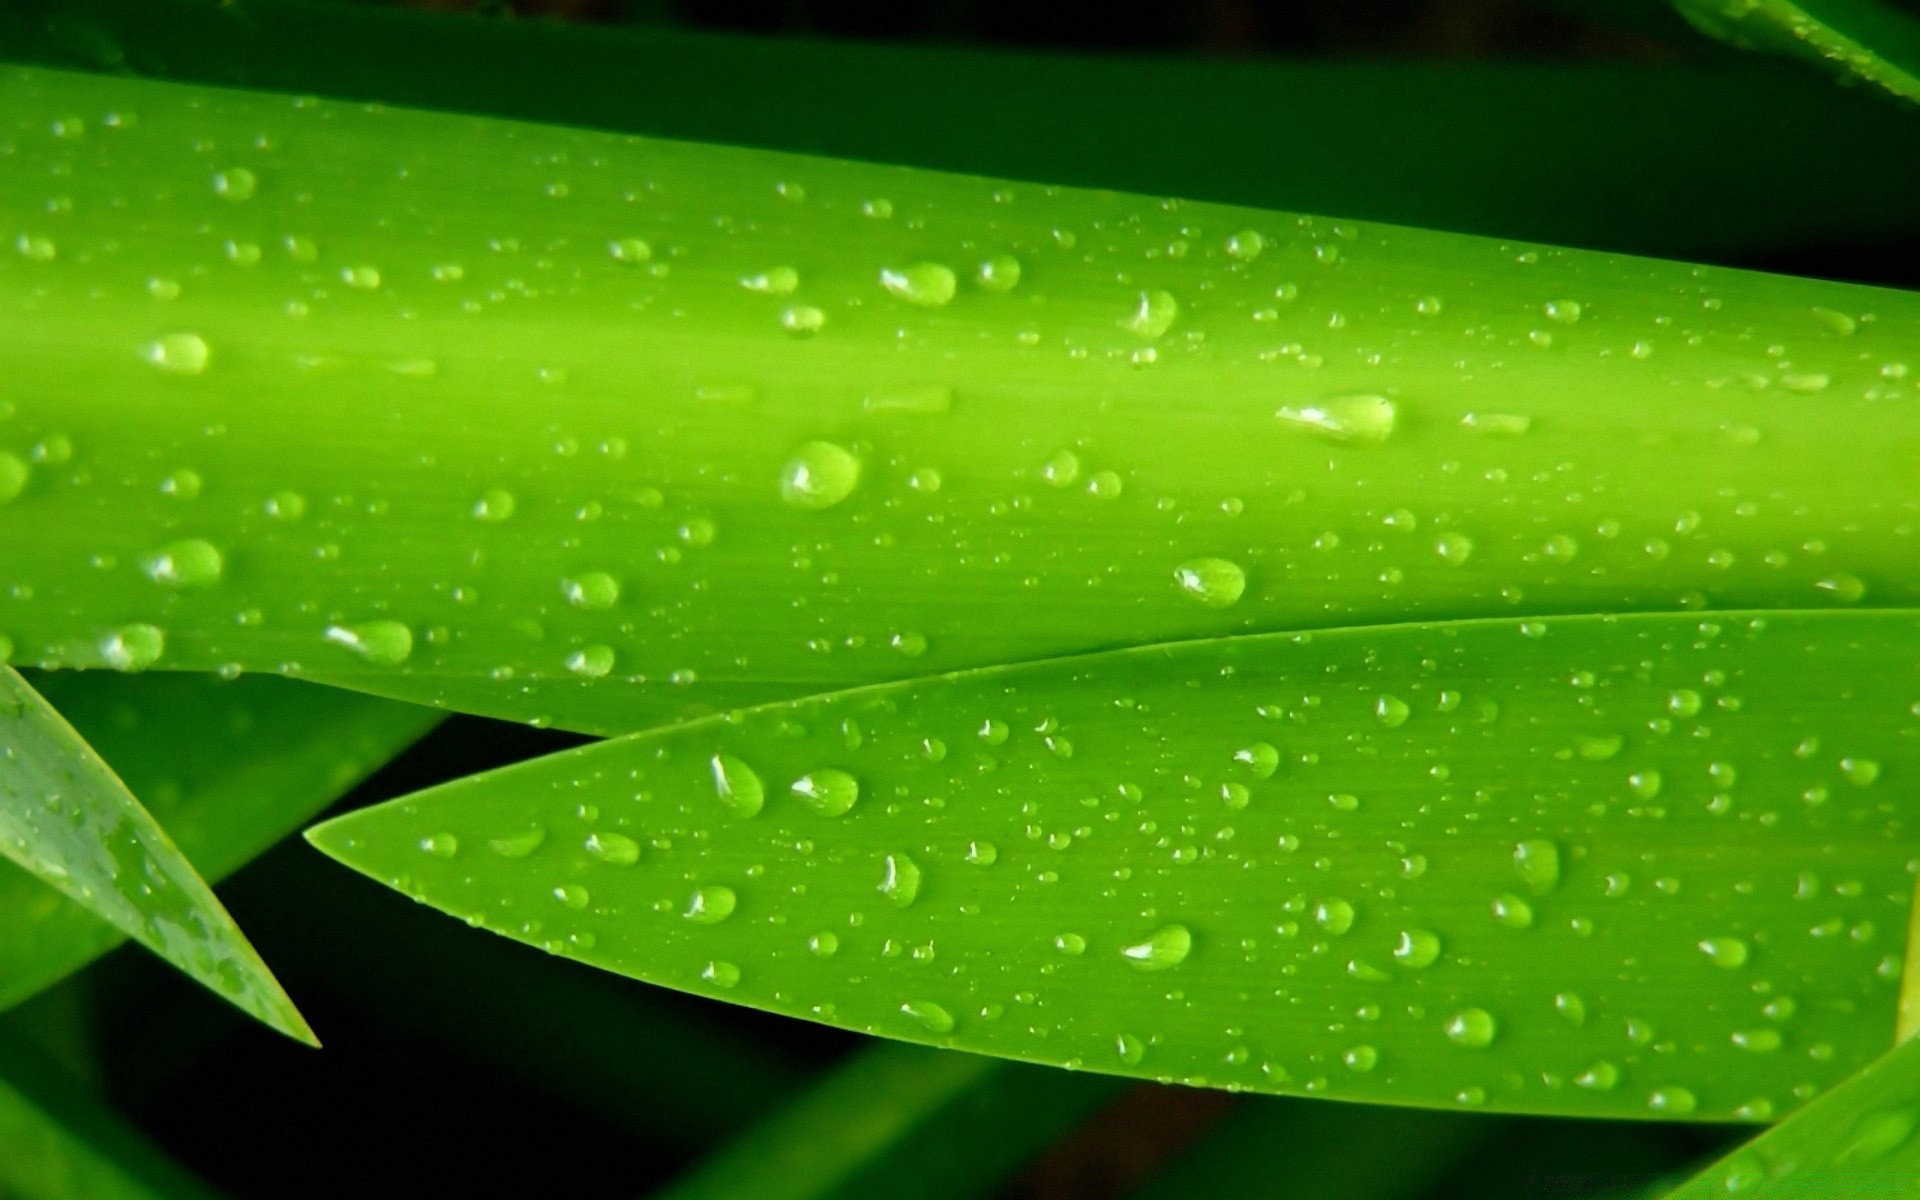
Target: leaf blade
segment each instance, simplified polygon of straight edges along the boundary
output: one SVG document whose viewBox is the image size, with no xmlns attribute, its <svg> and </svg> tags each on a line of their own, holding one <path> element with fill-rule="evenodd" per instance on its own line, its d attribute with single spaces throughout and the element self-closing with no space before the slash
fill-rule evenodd
<svg viewBox="0 0 1920 1200">
<path fill-rule="evenodd" d="M 1631 616 L 1399 626 L 1179 644 L 863 689 L 606 742 L 338 818 L 307 834 L 324 852 L 433 906 L 543 948 L 656 983 L 890 1037 L 1116 1073 L 1383 1102 L 1641 1118 L 1764 1119 L 1793 1105 L 1792 1085 L 1833 1080 L 1872 1054 L 1892 1028 L 1899 959 L 1882 931 L 1904 926 L 1910 902 L 1900 835 L 1910 818 L 1899 790 L 1877 784 L 1920 768 L 1903 742 L 1915 690 L 1912 613 Z"/>
<path fill-rule="evenodd" d="M 313 1033 L 218 900 L 155 821 L 85 741 L 9 666 L 0 671 L 0 853 L 147 947 L 216 994 L 285 1035 L 317 1046 Z"/>
</svg>

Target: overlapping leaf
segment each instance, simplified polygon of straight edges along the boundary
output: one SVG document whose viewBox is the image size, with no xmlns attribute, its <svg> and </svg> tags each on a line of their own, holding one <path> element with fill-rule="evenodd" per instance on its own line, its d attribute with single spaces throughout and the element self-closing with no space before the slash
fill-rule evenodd
<svg viewBox="0 0 1920 1200">
<path fill-rule="evenodd" d="M 1257 1090 L 1506 1111 L 1760 1121 L 1783 1113 L 1876 1055 L 1891 1035 L 1909 899 L 1911 835 L 1920 616 L 1888 613 L 1663 615 L 1413 625 L 1178 644 L 853 691 L 624 738 L 466 780 L 330 822 L 308 836 L 331 855 L 438 908 L 547 950 L 666 985 L 872 1033 L 1093 1070 Z"/>
<path fill-rule="evenodd" d="M 1920 101 L 1920 19 L 1882 0 L 1673 0 L 1681 14 L 1708 33 L 1743 46 L 1773 50 L 1818 61 L 1840 75 L 1872 84 L 1908 101 Z"/>
</svg>

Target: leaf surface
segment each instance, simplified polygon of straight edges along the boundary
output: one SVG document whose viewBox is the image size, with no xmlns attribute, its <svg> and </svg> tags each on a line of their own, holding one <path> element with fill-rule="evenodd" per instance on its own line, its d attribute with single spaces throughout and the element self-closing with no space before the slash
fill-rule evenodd
<svg viewBox="0 0 1920 1200">
<path fill-rule="evenodd" d="M 627 732 L 669 717 L 876 681 L 1148 642 L 1390 620 L 1620 609 L 1913 603 L 1920 296 L 1336 221 L 741 150 L 67 74 L 6 71 L 0 89 L 19 167 L 0 176 L 0 199 L 46 213 L 46 178 L 67 197 L 0 262 L 0 338 L 21 396 L 0 440 L 11 491 L 0 551 L 22 584 L 0 597 L 0 624 L 26 664 L 275 671 L 586 731 Z M 116 196 L 148 196 L 128 226 Z"/>
<path fill-rule="evenodd" d="M 1920 101 L 1920 20 L 1895 6 L 1875 0 L 1673 0 L 1680 13 L 1703 31 L 1738 45 L 1789 54 L 1820 63 L 1836 74 L 1867 82 L 1907 101 Z"/>
<path fill-rule="evenodd" d="M 202 877 L 216 883 L 305 823 L 442 719 L 435 710 L 384 702 L 367 696 L 269 677 L 248 677 L 233 681 L 175 673 L 131 676 L 108 672 L 39 673 L 33 684 L 139 797 Z M 10 1007 L 119 944 L 121 932 L 23 872 L 0 867 L 0 992 L 0 1008 Z"/>
<path fill-rule="evenodd" d="M 441 910 L 552 952 L 672 987 L 885 1036 L 1098 1071 L 1243 1089 L 1475 1109 L 1676 1119 L 1770 1119 L 1874 1057 L 1891 1037 L 1914 858 L 1908 779 L 1920 766 L 1914 613 L 1669 615 L 1425 624 L 1175 644 L 864 689 L 623 738 L 468 779 L 328 822 L 308 834 L 326 853 Z"/>
<path fill-rule="evenodd" d="M 251 1015 L 287 1035 L 316 1045 L 313 1034 L 218 900 L 150 814 L 84 740 L 12 668 L 0 667 L 0 853 Z"/>
</svg>

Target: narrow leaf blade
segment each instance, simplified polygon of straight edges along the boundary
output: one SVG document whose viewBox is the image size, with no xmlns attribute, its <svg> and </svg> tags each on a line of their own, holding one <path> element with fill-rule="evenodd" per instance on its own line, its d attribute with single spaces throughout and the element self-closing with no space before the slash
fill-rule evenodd
<svg viewBox="0 0 1920 1200">
<path fill-rule="evenodd" d="M 289 1036 L 317 1046 L 313 1033 L 212 892 L 156 822 L 85 741 L 12 668 L 0 667 L 0 852 L 251 1015 Z"/>
<path fill-rule="evenodd" d="M 1680 13 L 1705 32 L 1740 45 L 1778 51 L 1814 61 L 1839 74 L 1870 83 L 1903 100 L 1920 102 L 1920 20 L 1880 0 L 1673 0 Z"/>
<path fill-rule="evenodd" d="M 1768 1119 L 1872 1057 L 1891 1034 L 1909 894 L 1909 776 L 1920 769 L 1914 613 L 1665 615 L 1412 625 L 1174 644 L 864 689 L 623 738 L 448 785 L 319 826 L 308 837 L 330 855 L 438 908 L 547 950 L 669 986 L 886 1036 L 1101 1071 L 1231 1087 L 1424 1105 L 1649 1118 Z"/>
</svg>

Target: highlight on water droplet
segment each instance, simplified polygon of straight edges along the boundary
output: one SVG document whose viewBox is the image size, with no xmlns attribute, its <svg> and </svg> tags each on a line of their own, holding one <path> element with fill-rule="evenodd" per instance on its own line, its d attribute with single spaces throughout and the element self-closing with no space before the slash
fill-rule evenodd
<svg viewBox="0 0 1920 1200">
<path fill-rule="evenodd" d="M 1275 414 L 1282 422 L 1305 429 L 1329 440 L 1362 444 L 1377 444 L 1385 441 L 1394 431 L 1397 418 L 1396 405 L 1384 396 L 1368 394 L 1335 397 L 1315 404 L 1281 407 Z"/>
<path fill-rule="evenodd" d="M 882 286 L 893 296 L 916 306 L 931 308 L 944 306 L 953 299 L 957 289 L 957 279 L 951 268 L 935 262 L 918 262 L 906 266 L 882 268 L 879 278 Z"/>
<path fill-rule="evenodd" d="M 212 585 L 220 580 L 225 565 L 221 551 L 203 539 L 184 539 L 167 544 L 147 557 L 144 564 L 145 572 L 156 582 L 175 587 L 198 587 Z"/>
<path fill-rule="evenodd" d="M 1146 971 L 1158 971 L 1176 967 L 1185 961 L 1191 952 L 1193 941 L 1190 930 L 1183 925 L 1173 924 L 1158 929 L 1141 941 L 1122 947 L 1120 953 L 1125 960 L 1138 969 Z"/>
<path fill-rule="evenodd" d="M 723 885 L 705 885 L 694 889 L 683 914 L 686 919 L 698 924 L 716 924 L 729 918 L 737 907 L 738 898 L 734 890 Z"/>
<path fill-rule="evenodd" d="M 823 510 L 839 504 L 851 495 L 860 481 L 861 463 L 851 452 L 836 444 L 824 441 L 804 443 L 785 464 L 780 475 L 780 490 L 783 500 L 794 507 L 811 510 Z"/>
<path fill-rule="evenodd" d="M 741 816 L 750 817 L 761 811 L 764 803 L 764 786 L 758 774 L 741 759 L 727 753 L 717 753 L 709 759 L 710 773 L 716 796 L 725 805 Z"/>
<path fill-rule="evenodd" d="M 844 771 L 829 768 L 812 771 L 791 783 L 791 793 L 806 806 L 823 816 L 840 816 L 852 809 L 859 797 L 859 783 L 853 776 Z"/>
<path fill-rule="evenodd" d="M 208 344 L 199 334 L 190 332 L 175 332 L 164 335 L 141 347 L 141 355 L 148 363 L 165 372 L 183 375 L 197 375 L 203 373 L 209 364 L 211 353 Z"/>
<path fill-rule="evenodd" d="M 882 866 L 882 877 L 877 889 L 897 907 L 904 908 L 913 904 L 918 897 L 922 883 L 922 872 L 917 863 L 906 853 L 895 853 L 885 856 Z"/>
<path fill-rule="evenodd" d="M 1174 569 L 1173 577 L 1182 593 L 1209 608 L 1223 609 L 1231 606 L 1239 600 L 1245 591 L 1246 579 L 1244 571 L 1238 564 L 1224 558 L 1204 557 L 1186 561 Z"/>
<path fill-rule="evenodd" d="M 414 641 L 412 631 L 406 624 L 391 620 L 377 620 L 353 625 L 331 625 L 323 634 L 327 641 L 344 647 L 369 662 L 381 665 L 394 665 L 406 661 L 412 653 Z"/>
</svg>

